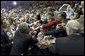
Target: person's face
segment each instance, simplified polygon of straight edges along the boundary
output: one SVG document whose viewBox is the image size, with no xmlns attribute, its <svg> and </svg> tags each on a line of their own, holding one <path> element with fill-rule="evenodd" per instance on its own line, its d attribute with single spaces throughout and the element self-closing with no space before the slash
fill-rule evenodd
<svg viewBox="0 0 85 56">
<path fill-rule="evenodd" d="M 84 7 L 81 5 L 79 5 L 79 9 L 82 8 Z"/>
<path fill-rule="evenodd" d="M 64 18 L 60 15 L 62 14 L 58 14 L 57 18 L 59 19 L 63 19 Z"/>
<path fill-rule="evenodd" d="M 10 24 L 8 20 L 7 19 L 6 23 L 8 26 Z"/>
<path fill-rule="evenodd" d="M 51 16 L 47 16 L 47 22 L 51 22 L 51 18 L 53 18 Z"/>
<path fill-rule="evenodd" d="M 78 13 L 75 13 L 74 16 L 74 18 L 77 18 L 79 16 Z"/>
<path fill-rule="evenodd" d="M 7 28 L 7 26 L 6 22 L 3 22 L 3 26 L 2 24 L 3 28 Z"/>
<path fill-rule="evenodd" d="M 84 6 L 84 1 L 81 1 L 81 6 Z"/>
</svg>

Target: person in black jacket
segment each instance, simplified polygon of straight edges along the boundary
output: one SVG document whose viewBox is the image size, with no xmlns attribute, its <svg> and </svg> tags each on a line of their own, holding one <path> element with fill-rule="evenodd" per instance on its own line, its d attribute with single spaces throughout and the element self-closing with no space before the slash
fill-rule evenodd
<svg viewBox="0 0 85 56">
<path fill-rule="evenodd" d="M 60 28 L 58 29 L 53 29 L 46 32 L 45 31 L 45 35 L 51 35 L 55 37 L 56 38 L 60 37 L 64 37 L 67 36 L 66 31 L 64 28 Z"/>
<path fill-rule="evenodd" d="M 28 28 L 28 24 L 24 22 L 20 24 L 17 31 L 16 30 L 15 35 L 13 40 L 13 44 L 10 55 L 19 55 L 24 54 L 22 55 L 27 55 L 28 50 L 29 46 L 33 45 L 32 44 L 37 42 L 37 39 L 35 38 L 31 38 L 33 37 L 29 34 L 30 28 L 29 26 Z"/>
<path fill-rule="evenodd" d="M 9 38 L 3 28 L 3 21 L 2 23 L 3 19 L 1 22 L 1 55 L 10 55 L 10 49 L 11 51 L 12 44 L 9 39 Z"/>
<path fill-rule="evenodd" d="M 82 18 L 80 19 L 82 22 L 80 23 L 80 22 L 76 20 L 72 20 L 68 21 L 67 25 L 66 26 L 67 35 L 69 36 L 61 38 L 56 38 L 56 41 L 54 45 L 49 48 L 54 54 L 63 55 L 84 55 L 84 37 L 81 33 L 81 30 L 85 31 L 84 30 L 84 26 L 83 28 L 84 24 L 83 25 L 81 23 L 83 23 L 84 21 L 82 21 Z M 83 18 L 84 20 L 84 17 Z M 84 33 L 84 32 L 83 31 L 83 33 Z"/>
</svg>

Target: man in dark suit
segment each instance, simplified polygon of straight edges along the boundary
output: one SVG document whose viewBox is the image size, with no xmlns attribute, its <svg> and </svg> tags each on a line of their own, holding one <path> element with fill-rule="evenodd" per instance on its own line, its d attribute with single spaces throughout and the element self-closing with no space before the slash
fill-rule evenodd
<svg viewBox="0 0 85 56">
<path fill-rule="evenodd" d="M 67 37 L 63 37 L 63 38 L 57 38 L 55 44 L 49 48 L 54 54 L 59 54 L 59 55 L 84 55 L 84 36 L 82 36 L 82 34 L 81 34 L 81 27 L 84 30 L 84 28 L 81 26 L 82 24 L 79 23 L 79 21 L 76 20 L 70 20 L 70 21 L 68 21 L 67 25 L 66 25 L 66 31 L 67 31 L 67 34 L 68 36 Z M 81 18 L 80 20 L 82 20 Z M 84 18 L 83 18 L 84 19 Z M 83 26 L 84 26 L 84 25 Z"/>
<path fill-rule="evenodd" d="M 59 37 L 63 37 L 67 36 L 66 33 L 66 31 L 62 28 L 58 28 L 60 29 L 53 29 L 45 32 L 44 34 L 47 35 L 51 35 L 57 38 Z"/>
<path fill-rule="evenodd" d="M 1 55 L 9 55 L 10 53 L 11 48 L 12 44 L 9 39 L 7 35 L 4 31 L 5 30 L 1 29 Z"/>
<path fill-rule="evenodd" d="M 2 23 L 3 19 L 1 22 L 1 55 L 10 55 L 10 52 L 12 44 L 9 39 L 9 38 L 3 28 L 3 21 Z"/>
<path fill-rule="evenodd" d="M 22 55 L 27 55 L 28 49 L 31 44 L 32 46 L 32 44 L 37 42 L 37 39 L 36 38 L 32 38 L 30 34 L 29 35 L 30 27 L 28 27 L 28 24 L 24 22 L 25 23 L 21 23 L 18 28 L 18 29 L 15 34 L 13 41 L 13 46 L 10 54 L 13 55 L 19 55 L 24 54 Z"/>
</svg>

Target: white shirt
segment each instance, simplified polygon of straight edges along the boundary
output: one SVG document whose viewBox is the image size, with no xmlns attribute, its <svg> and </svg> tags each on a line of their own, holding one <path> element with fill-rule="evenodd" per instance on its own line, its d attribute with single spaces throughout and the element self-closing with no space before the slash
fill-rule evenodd
<svg viewBox="0 0 85 56">
<path fill-rule="evenodd" d="M 65 18 L 70 18 L 70 17 L 74 12 L 74 11 L 69 4 L 65 9 L 66 10 L 63 10 L 66 5 L 64 5 L 60 7 L 59 11 L 62 11 L 66 13 L 67 17 Z"/>
<path fill-rule="evenodd" d="M 74 10 L 70 7 L 66 9 L 68 10 L 66 12 L 65 10 L 67 17 L 67 18 L 71 18 L 70 17 L 74 12 Z"/>
</svg>

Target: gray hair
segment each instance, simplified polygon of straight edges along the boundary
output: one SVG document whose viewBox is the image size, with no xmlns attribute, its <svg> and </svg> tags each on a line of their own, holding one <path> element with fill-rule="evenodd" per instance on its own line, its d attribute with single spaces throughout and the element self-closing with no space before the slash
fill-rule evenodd
<svg viewBox="0 0 85 56">
<path fill-rule="evenodd" d="M 66 24 L 66 28 L 67 34 L 68 35 L 76 33 L 80 33 L 81 29 L 81 27 L 80 23 L 76 20 L 72 20 L 68 21 L 68 23 Z"/>
<path fill-rule="evenodd" d="M 20 30 L 24 30 L 29 28 L 28 25 L 28 23 L 24 22 L 23 22 L 19 24 L 18 29 Z"/>
</svg>

